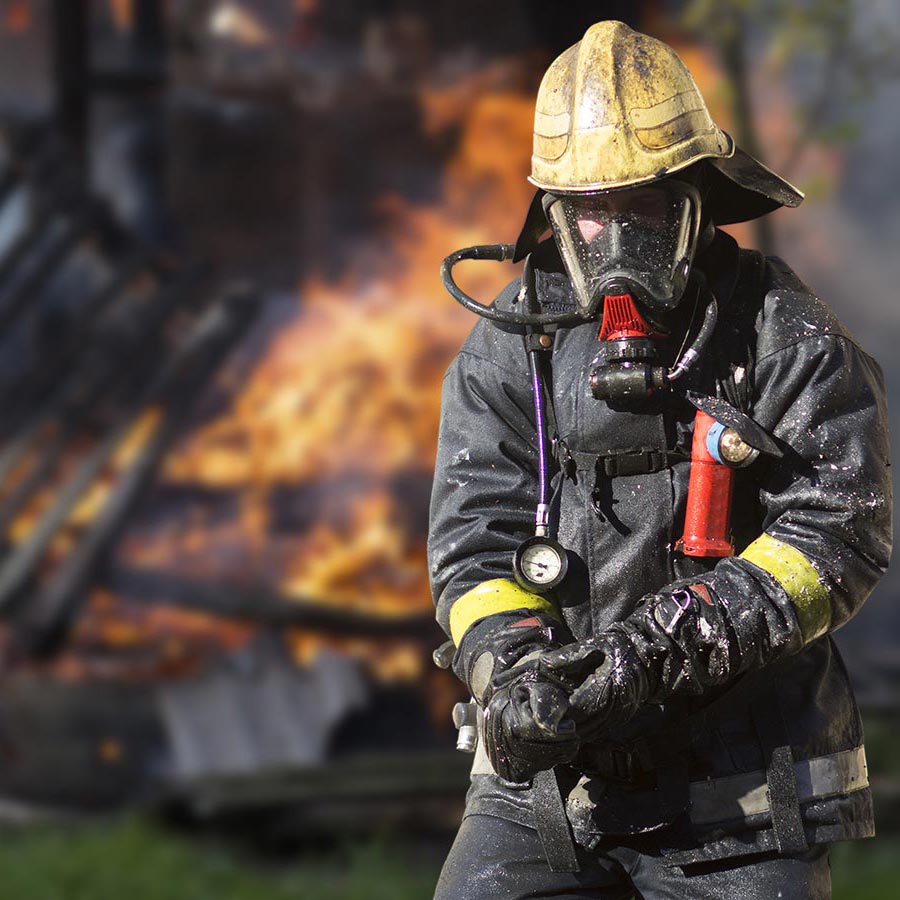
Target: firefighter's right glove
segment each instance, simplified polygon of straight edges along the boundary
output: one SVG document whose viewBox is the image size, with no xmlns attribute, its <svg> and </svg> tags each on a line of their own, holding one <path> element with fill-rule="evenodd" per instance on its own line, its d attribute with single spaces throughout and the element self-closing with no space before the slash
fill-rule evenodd
<svg viewBox="0 0 900 900">
<path fill-rule="evenodd" d="M 518 783 L 529 781 L 537 772 L 571 761 L 578 752 L 579 742 L 575 734 L 575 724 L 569 716 L 568 693 L 564 686 L 541 675 L 535 663 L 526 662 L 495 678 L 494 690 L 484 709 L 483 736 L 486 753 L 495 771 L 501 778 Z"/>
<path fill-rule="evenodd" d="M 523 608 L 490 615 L 470 626 L 461 639 L 453 661 L 453 671 L 466 684 L 472 696 L 480 706 L 484 707 L 496 689 L 498 679 L 527 658 L 536 657 L 542 652 L 560 648 L 574 640 L 566 626 L 546 612 Z"/>
</svg>

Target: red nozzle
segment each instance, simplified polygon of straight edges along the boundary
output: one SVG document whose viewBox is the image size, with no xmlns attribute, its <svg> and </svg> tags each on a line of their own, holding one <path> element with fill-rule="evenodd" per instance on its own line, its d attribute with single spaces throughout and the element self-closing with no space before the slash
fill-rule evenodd
<svg viewBox="0 0 900 900">
<path fill-rule="evenodd" d="M 706 445 L 707 434 L 716 420 L 699 410 L 695 417 L 684 535 L 676 542 L 675 550 L 686 556 L 720 558 L 733 556 L 734 550 L 730 535 L 730 520 L 735 470 L 716 461 L 710 454 Z"/>
<path fill-rule="evenodd" d="M 609 295 L 604 297 L 604 307 L 602 323 L 598 336 L 598 340 L 615 340 L 625 338 L 649 337 L 653 335 L 652 329 L 637 310 L 631 294 Z"/>
</svg>

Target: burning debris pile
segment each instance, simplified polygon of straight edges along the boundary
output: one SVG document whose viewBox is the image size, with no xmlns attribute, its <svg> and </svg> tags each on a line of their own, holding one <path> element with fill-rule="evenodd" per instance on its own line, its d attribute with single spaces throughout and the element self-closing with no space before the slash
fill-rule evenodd
<svg viewBox="0 0 900 900">
<path fill-rule="evenodd" d="M 456 797 L 466 758 L 428 754 L 453 745 L 448 715 L 459 686 L 431 665 L 431 651 L 441 640 L 429 599 L 425 544 L 442 375 L 473 321 L 442 292 L 438 262 L 455 247 L 514 239 L 532 194 L 527 179 L 537 59 L 439 53 L 434 25 L 425 14 L 371 17 L 350 34 L 337 26 L 338 7 L 299 3 L 290 29 L 251 15 L 253 4 L 224 2 L 186 31 L 203 50 L 175 67 L 169 109 L 176 124 L 168 177 L 180 219 L 192 233 L 207 227 L 214 271 L 234 271 L 231 257 L 244 253 L 256 289 L 221 291 L 210 273 L 146 248 L 84 188 L 84 176 L 61 145 L 43 129 L 9 127 L 0 145 L 0 358 L 0 599 L 5 690 L 0 692 L 0 795 L 51 805 L 102 805 L 164 789 L 208 809 L 307 801 L 329 790 L 320 773 L 346 779 L 348 796 L 450 791 Z M 513 268 L 463 266 L 458 274 L 467 292 L 488 300 L 514 276 Z M 300 259 L 289 294 L 262 287 L 267 265 L 292 273 L 293 255 Z M 683 47 L 695 70 L 711 82 L 719 77 L 705 51 Z M 134 4 L 111 4 L 114 31 L 130 33 Z M 178 117 L 194 117 L 196 129 L 179 142 Z M 162 61 L 152 89 L 162 93 Z"/>
<path fill-rule="evenodd" d="M 487 139 L 527 147 L 530 112 L 521 96 L 500 93 L 484 97 L 468 114 L 457 157 L 447 171 L 445 193 L 439 206 L 414 207 L 396 197 L 383 200 L 397 235 L 392 245 L 366 249 L 360 269 L 332 284 L 315 275 L 275 314 L 278 324 L 258 358 L 248 364 L 239 354 L 220 380 L 239 385 L 227 407 L 191 433 L 168 457 L 161 485 L 168 501 L 181 505 L 181 511 L 131 531 L 120 555 L 136 568 L 166 566 L 190 578 L 210 577 L 210 567 L 234 585 L 251 583 L 294 601 L 312 598 L 339 609 L 390 617 L 398 628 L 411 614 L 432 617 L 424 552 L 426 517 L 439 414 L 440 382 L 471 321 L 442 295 L 435 264 L 453 244 L 473 240 L 495 228 L 508 233 L 528 199 L 527 182 L 517 180 L 497 154 L 474 152 Z M 491 295 L 511 276 L 503 271 L 472 288 Z M 507 209 L 508 222 L 485 219 L 473 228 L 482 209 Z M 371 265 L 366 253 L 382 257 Z M 375 649 L 384 664 L 383 646 Z"/>
<path fill-rule="evenodd" d="M 529 99 L 502 68 L 476 75 L 480 100 L 458 82 L 424 90 L 416 99 L 429 140 L 456 143 L 437 197 L 419 203 L 391 193 L 378 198 L 380 234 L 357 247 L 358 264 L 337 278 L 313 269 L 292 297 L 257 298 L 242 290 L 215 291 L 205 275 L 145 249 L 90 196 L 59 145 L 40 131 L 8 129 L 0 209 L 0 325 L 11 352 L 0 375 L 0 400 L 6 407 L 0 451 L 0 518 L 6 531 L 0 578 L 7 688 L 4 710 L 9 765 L 0 793 L 46 804 L 108 803 L 139 795 L 152 783 L 204 791 L 207 806 L 233 803 L 235 779 L 292 767 L 297 772 L 347 754 L 452 747 L 446 716 L 457 687 L 430 666 L 431 651 L 442 638 L 432 618 L 425 557 L 425 532 L 443 372 L 472 322 L 442 295 L 436 265 L 449 248 L 513 232 L 531 193 L 524 179 L 531 116 Z M 81 749 L 48 779 L 49 748 L 62 742 Z M 499 269 L 468 288 L 493 296 L 513 274 Z M 427 760 L 412 785 L 434 780 Z M 281 784 L 263 795 L 281 802 L 289 795 Z M 444 781 L 458 782 L 444 761 Z M 212 782 L 228 775 L 228 790 Z"/>
</svg>

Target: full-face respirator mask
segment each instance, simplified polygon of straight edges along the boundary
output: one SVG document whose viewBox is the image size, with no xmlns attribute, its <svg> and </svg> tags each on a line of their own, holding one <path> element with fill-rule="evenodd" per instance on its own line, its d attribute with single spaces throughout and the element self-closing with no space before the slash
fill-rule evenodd
<svg viewBox="0 0 900 900">
<path fill-rule="evenodd" d="M 701 194 L 693 184 L 669 179 L 646 186 L 592 194 L 544 194 L 542 205 L 570 279 L 580 314 L 587 319 L 595 317 L 602 304 L 603 319 L 599 336 L 602 345 L 591 367 L 590 386 L 594 398 L 624 404 L 649 397 L 679 376 L 692 360 L 686 357 L 671 371 L 660 364 L 656 339 L 664 337 L 651 323 L 662 318 L 680 302 L 686 290 L 699 231 Z"/>
<path fill-rule="evenodd" d="M 697 241 L 700 219 L 700 196 L 696 187 L 683 181 L 665 180 L 647 186 L 590 194 L 544 194 L 542 204 L 572 285 L 580 314 L 587 319 L 594 318 L 604 297 L 630 295 L 638 306 L 652 314 L 674 309 L 684 294 Z"/>
<path fill-rule="evenodd" d="M 656 341 L 664 336 L 658 324 L 682 299 L 687 289 L 700 229 L 700 192 L 692 182 L 672 178 L 637 187 L 593 193 L 544 193 L 540 198 L 544 219 L 550 226 L 573 290 L 576 309 L 568 312 L 542 312 L 534 293 L 530 253 L 525 259 L 521 311 L 484 306 L 463 292 L 452 278 L 452 266 L 464 259 L 510 260 L 516 252 L 511 244 L 485 245 L 460 250 L 446 258 L 441 272 L 446 289 L 466 308 L 505 326 L 519 326 L 525 333 L 541 331 L 548 326 L 574 326 L 604 316 L 600 332 L 601 347 L 591 367 L 590 385 L 594 397 L 611 402 L 628 403 L 667 388 L 693 364 L 712 334 L 716 319 L 716 301 L 708 290 L 704 292 L 705 307 L 702 324 L 691 345 L 670 368 L 660 362 Z"/>
</svg>

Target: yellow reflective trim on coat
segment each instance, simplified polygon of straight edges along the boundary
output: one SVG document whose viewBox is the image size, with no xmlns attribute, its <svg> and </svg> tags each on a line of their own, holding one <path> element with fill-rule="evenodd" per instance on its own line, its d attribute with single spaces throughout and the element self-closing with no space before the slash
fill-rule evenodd
<svg viewBox="0 0 900 900">
<path fill-rule="evenodd" d="M 816 570 L 806 557 L 795 548 L 764 533 L 744 550 L 740 556 L 769 573 L 781 584 L 795 608 L 804 642 L 808 642 L 824 634 L 830 625 L 832 612 L 830 594 Z"/>
<path fill-rule="evenodd" d="M 532 612 L 546 612 L 559 619 L 560 615 L 555 605 L 543 596 L 526 591 L 513 581 L 506 579 L 493 579 L 480 584 L 463 595 L 452 605 L 449 618 L 451 636 L 455 645 L 459 646 L 461 639 L 472 624 L 489 615 L 524 608 Z"/>
</svg>

